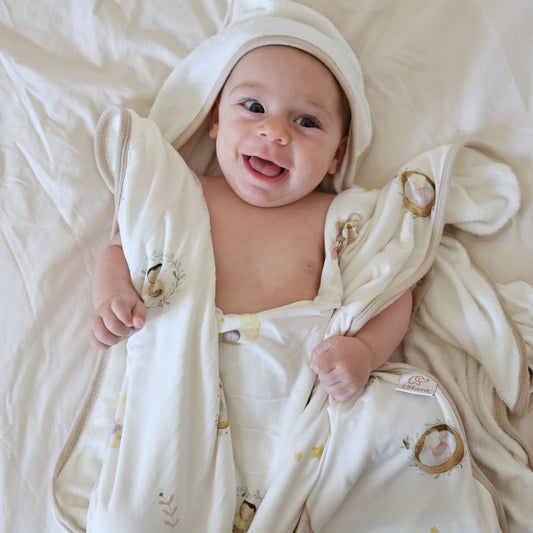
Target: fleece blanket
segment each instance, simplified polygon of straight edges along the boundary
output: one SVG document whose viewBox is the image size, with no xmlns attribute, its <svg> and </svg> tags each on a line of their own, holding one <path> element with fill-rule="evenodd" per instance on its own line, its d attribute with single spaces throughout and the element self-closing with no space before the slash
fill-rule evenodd
<svg viewBox="0 0 533 533">
<path fill-rule="evenodd" d="M 356 187 L 339 194 L 332 203 L 325 227 L 326 256 L 320 290 L 314 301 L 298 303 L 255 315 L 223 315 L 214 302 L 215 273 L 208 214 L 199 181 L 152 121 L 114 107 L 100 121 L 101 166 L 115 182 L 118 222 L 133 282 L 151 310 L 145 328 L 106 356 L 58 467 L 54 490 L 59 519 L 68 531 L 294 531 L 335 531 L 335 516 L 349 493 L 360 503 L 348 511 L 368 531 L 431 530 L 498 531 L 506 528 L 506 517 L 496 490 L 475 464 L 460 415 L 441 382 L 428 368 L 392 364 L 375 373 L 361 396 L 343 405 L 334 401 L 317 385 L 308 367 L 309 347 L 332 334 L 352 334 L 406 289 L 422 279 L 441 252 L 440 239 L 445 221 L 483 234 L 499 230 L 518 209 L 517 182 L 509 168 L 473 148 L 439 147 L 406 164 L 386 188 L 371 191 Z M 498 376 L 497 391 L 516 408 L 522 401 L 521 367 L 482 351 L 476 354 L 487 375 Z M 512 340 L 504 330 L 492 332 L 491 344 L 506 342 L 512 356 Z M 462 284 L 455 289 L 470 296 L 473 287 Z M 445 305 L 447 294 L 439 290 L 437 305 Z M 447 359 L 436 345 L 437 358 Z M 382 508 L 394 509 L 384 517 Z"/>
</svg>

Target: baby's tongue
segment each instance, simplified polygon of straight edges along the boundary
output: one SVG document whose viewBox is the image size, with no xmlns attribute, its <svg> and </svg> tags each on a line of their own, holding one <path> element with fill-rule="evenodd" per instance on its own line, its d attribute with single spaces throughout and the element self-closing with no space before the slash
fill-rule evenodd
<svg viewBox="0 0 533 533">
<path fill-rule="evenodd" d="M 261 158 L 256 156 L 251 156 L 249 160 L 250 166 L 255 170 L 269 177 L 274 177 L 279 175 L 283 170 L 283 168 L 270 161 Z"/>
</svg>

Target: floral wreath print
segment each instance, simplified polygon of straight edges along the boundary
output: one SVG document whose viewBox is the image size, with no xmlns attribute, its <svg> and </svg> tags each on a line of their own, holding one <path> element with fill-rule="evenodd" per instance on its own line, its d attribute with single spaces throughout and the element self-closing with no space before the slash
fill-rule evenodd
<svg viewBox="0 0 533 533">
<path fill-rule="evenodd" d="M 234 521 L 232 531 L 232 533 L 246 533 L 250 527 L 254 517 L 261 502 L 262 498 L 259 491 L 255 490 L 251 492 L 245 487 L 237 487 L 237 496 L 241 502 L 234 516 Z"/>
<path fill-rule="evenodd" d="M 170 304 L 181 285 L 185 276 L 180 263 L 171 255 L 161 252 L 157 252 L 146 259 L 146 269 L 142 271 L 144 281 L 142 297 L 147 307 L 154 309 L 158 309 Z"/>
<path fill-rule="evenodd" d="M 403 447 L 409 450 L 412 460 L 415 466 L 424 472 L 435 475 L 439 475 L 452 470 L 461 465 L 463 459 L 465 454 L 465 449 L 463 440 L 456 429 L 449 425 L 444 423 L 439 423 L 430 426 L 417 440 L 407 435 L 403 440 Z"/>
</svg>

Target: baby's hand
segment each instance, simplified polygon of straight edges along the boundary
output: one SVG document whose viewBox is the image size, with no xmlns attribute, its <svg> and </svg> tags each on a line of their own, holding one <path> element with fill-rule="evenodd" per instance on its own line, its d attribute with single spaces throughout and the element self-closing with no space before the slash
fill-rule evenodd
<svg viewBox="0 0 533 533">
<path fill-rule="evenodd" d="M 96 310 L 93 315 L 91 320 L 89 337 L 92 344 L 96 347 L 105 349 L 122 341 L 143 327 L 146 319 L 147 308 L 137 295 L 116 295 L 104 301 Z"/>
<path fill-rule="evenodd" d="M 368 345 L 355 337 L 334 336 L 327 339 L 318 345 L 311 354 L 310 367 L 317 375 L 324 389 L 339 402 L 344 402 L 353 398 L 367 383 L 372 367 L 373 353 Z"/>
</svg>

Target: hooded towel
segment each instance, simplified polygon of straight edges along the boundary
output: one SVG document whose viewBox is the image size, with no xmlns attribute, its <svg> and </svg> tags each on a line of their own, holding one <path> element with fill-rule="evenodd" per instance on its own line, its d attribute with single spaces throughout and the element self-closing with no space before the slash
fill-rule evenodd
<svg viewBox="0 0 533 533">
<path fill-rule="evenodd" d="M 170 75 L 159 92 L 149 115 L 159 126 L 165 139 L 178 149 L 196 173 L 205 174 L 213 161 L 214 144 L 207 139 L 206 118 L 221 89 L 236 63 L 248 52 L 258 47 L 270 45 L 285 45 L 295 47 L 312 55 L 328 67 L 346 94 L 351 110 L 351 121 L 347 151 L 342 164 L 336 174 L 324 178 L 323 187 L 327 192 L 339 192 L 352 186 L 358 162 L 370 143 L 372 131 L 369 107 L 365 96 L 363 78 L 359 63 L 353 51 L 332 23 L 315 10 L 291 1 L 232 0 L 223 28 L 217 34 L 202 43 L 180 62 Z M 189 151 L 192 146 L 198 148 L 198 136 L 203 143 L 200 150 Z"/>
</svg>

